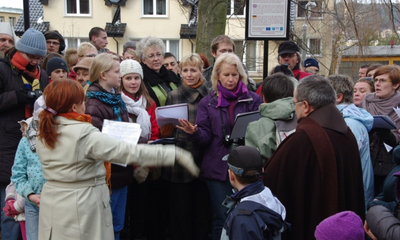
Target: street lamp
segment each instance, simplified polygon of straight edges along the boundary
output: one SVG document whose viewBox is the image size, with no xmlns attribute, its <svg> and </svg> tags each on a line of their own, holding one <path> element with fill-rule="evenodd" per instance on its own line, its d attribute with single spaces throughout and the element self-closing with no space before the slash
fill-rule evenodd
<svg viewBox="0 0 400 240">
<path fill-rule="evenodd" d="M 310 8 L 314 8 L 316 7 L 316 3 L 314 2 L 308 2 L 305 6 L 306 13 L 305 15 L 305 19 L 302 30 L 303 32 L 303 42 L 305 45 L 302 50 L 302 60 L 304 60 L 306 56 L 307 40 L 307 28 L 308 28 L 307 24 L 309 16 L 309 10 Z"/>
</svg>

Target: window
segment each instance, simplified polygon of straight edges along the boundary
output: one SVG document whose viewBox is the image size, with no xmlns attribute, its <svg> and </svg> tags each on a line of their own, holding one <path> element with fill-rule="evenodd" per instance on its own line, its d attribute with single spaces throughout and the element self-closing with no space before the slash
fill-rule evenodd
<svg viewBox="0 0 400 240">
<path fill-rule="evenodd" d="M 308 39 L 308 49 L 309 47 L 308 53 L 314 55 L 320 55 L 321 53 L 321 39 Z"/>
<path fill-rule="evenodd" d="M 244 6 L 245 8 L 244 0 L 226 0 L 228 1 L 227 14 L 228 16 L 233 15 L 244 16 Z"/>
<path fill-rule="evenodd" d="M 14 26 L 15 24 L 15 17 L 9 17 L 9 22 L 11 26 Z"/>
<path fill-rule="evenodd" d="M 308 7 L 309 13 L 307 18 L 321 18 L 322 16 L 322 1 L 313 1 L 311 2 L 313 2 L 317 5 L 314 7 L 310 6 Z M 306 16 L 306 4 L 310 2 L 312 1 L 310 1 L 299 1 L 297 5 L 297 17 L 301 18 L 305 18 Z"/>
<path fill-rule="evenodd" d="M 75 15 L 86 16 L 90 16 L 91 13 L 90 8 L 90 0 L 65 0 L 66 6 L 65 8 L 66 10 L 66 15 L 72 15 L 77 16 Z"/>
<path fill-rule="evenodd" d="M 89 39 L 87 38 L 71 38 L 65 37 L 66 49 L 71 48 L 75 48 L 77 49 L 80 44 L 84 42 L 89 42 Z"/>
<path fill-rule="evenodd" d="M 167 0 L 142 0 L 143 14 L 143 16 L 166 16 L 167 14 Z"/>
<path fill-rule="evenodd" d="M 0 22 L 4 22 L 4 17 L 2 16 L 0 16 Z"/>
<path fill-rule="evenodd" d="M 234 41 L 235 45 L 235 52 L 246 66 L 247 70 L 250 71 L 257 71 L 257 41 L 249 41 L 251 40 L 241 41 L 236 40 Z"/>
</svg>

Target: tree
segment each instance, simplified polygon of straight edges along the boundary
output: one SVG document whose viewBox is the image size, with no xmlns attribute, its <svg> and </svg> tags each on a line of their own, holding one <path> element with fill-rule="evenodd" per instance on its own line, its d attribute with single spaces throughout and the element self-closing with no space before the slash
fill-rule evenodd
<svg viewBox="0 0 400 240">
<path fill-rule="evenodd" d="M 226 22 L 227 4 L 227 0 L 200 0 L 198 4 L 198 16 L 196 38 L 196 52 L 205 54 L 209 60 L 213 58 L 210 51 L 210 43 L 216 36 L 225 34 Z"/>
</svg>

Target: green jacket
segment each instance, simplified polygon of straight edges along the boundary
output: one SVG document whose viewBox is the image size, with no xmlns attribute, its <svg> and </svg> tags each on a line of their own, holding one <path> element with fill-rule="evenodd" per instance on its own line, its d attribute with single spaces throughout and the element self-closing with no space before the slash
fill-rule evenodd
<svg viewBox="0 0 400 240">
<path fill-rule="evenodd" d="M 259 110 L 262 117 L 258 120 L 250 123 L 247 128 L 245 139 L 245 145 L 254 147 L 258 149 L 262 157 L 264 162 L 272 156 L 280 142 L 279 140 L 277 143 L 277 133 L 276 128 L 275 121 L 280 120 L 292 120 L 294 115 L 294 105 L 292 97 L 286 97 L 288 98 L 279 99 L 273 102 L 269 103 L 264 103 L 259 106 Z"/>
</svg>

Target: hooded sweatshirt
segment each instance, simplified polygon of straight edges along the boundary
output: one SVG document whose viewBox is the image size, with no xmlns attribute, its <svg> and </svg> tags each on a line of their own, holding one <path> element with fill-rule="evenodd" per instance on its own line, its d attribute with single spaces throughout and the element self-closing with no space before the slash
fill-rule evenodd
<svg viewBox="0 0 400 240">
<path fill-rule="evenodd" d="M 357 141 L 358 146 L 360 154 L 363 175 L 363 179 L 365 202 L 365 206 L 367 207 L 369 202 L 373 200 L 374 196 L 374 173 L 370 155 L 369 137 L 368 132 L 372 129 L 373 123 L 373 116 L 364 109 L 359 108 L 353 104 L 338 104 L 337 107 L 343 116 L 346 123 L 353 133 Z"/>
</svg>

